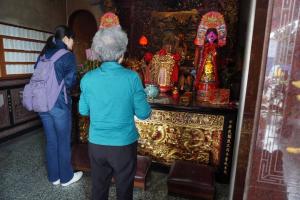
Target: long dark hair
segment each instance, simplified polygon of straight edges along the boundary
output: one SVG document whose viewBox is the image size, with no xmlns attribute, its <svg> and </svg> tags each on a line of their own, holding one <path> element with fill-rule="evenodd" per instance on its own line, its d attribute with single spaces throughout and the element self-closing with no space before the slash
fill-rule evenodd
<svg viewBox="0 0 300 200">
<path fill-rule="evenodd" d="M 55 48 L 56 47 L 55 40 L 62 40 L 65 36 L 69 38 L 73 38 L 73 40 L 75 36 L 73 31 L 68 27 L 64 25 L 60 25 L 55 28 L 54 35 L 51 36 L 47 38 L 46 44 L 42 50 L 40 54 L 40 56 L 45 54 L 45 52 L 49 49 Z"/>
</svg>

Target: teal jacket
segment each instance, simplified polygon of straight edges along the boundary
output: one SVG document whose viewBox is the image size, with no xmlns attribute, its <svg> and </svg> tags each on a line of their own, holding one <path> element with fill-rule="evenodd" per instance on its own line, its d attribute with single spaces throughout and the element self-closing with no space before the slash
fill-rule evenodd
<svg viewBox="0 0 300 200">
<path fill-rule="evenodd" d="M 134 116 L 140 119 L 147 119 L 151 113 L 151 108 L 147 101 L 145 92 L 140 79 L 137 73 L 125 68 L 116 62 L 104 62 L 100 67 L 85 74 L 80 83 L 81 93 L 79 103 L 79 114 L 86 116 L 90 116 L 89 141 L 94 144 L 114 146 L 121 146 L 130 144 L 136 141 L 139 137 L 134 120 Z"/>
</svg>

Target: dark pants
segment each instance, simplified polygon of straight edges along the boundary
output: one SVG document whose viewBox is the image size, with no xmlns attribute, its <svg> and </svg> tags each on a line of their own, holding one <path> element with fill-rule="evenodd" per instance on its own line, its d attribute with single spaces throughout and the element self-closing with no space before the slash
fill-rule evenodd
<svg viewBox="0 0 300 200">
<path fill-rule="evenodd" d="M 116 186 L 118 200 L 133 200 L 133 189 L 134 179 L 136 171 L 137 157 L 137 142 L 132 143 L 132 144 L 124 146 L 112 146 L 98 145 L 89 143 L 89 155 L 91 164 L 92 186 L 92 200 L 108 200 L 109 189 L 112 177 L 114 177 Z"/>
<path fill-rule="evenodd" d="M 71 163 L 71 113 L 69 109 L 63 109 L 55 107 L 48 112 L 39 113 L 44 129 L 46 137 L 46 152 L 47 164 L 48 178 L 51 183 L 59 179 L 61 183 L 65 183 L 72 179 L 73 175 L 73 171 Z"/>
</svg>

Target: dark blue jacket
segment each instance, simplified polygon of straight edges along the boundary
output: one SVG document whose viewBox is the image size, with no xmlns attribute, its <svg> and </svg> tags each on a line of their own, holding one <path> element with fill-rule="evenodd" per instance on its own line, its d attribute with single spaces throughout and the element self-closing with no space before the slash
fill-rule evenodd
<svg viewBox="0 0 300 200">
<path fill-rule="evenodd" d="M 54 63 L 56 75 L 59 85 L 64 78 L 64 82 L 67 89 L 68 103 L 68 105 L 65 104 L 64 92 L 62 90 L 54 107 L 57 107 L 63 109 L 67 109 L 65 108 L 71 109 L 71 100 L 70 93 L 71 89 L 76 83 L 76 62 L 75 55 L 71 52 L 65 54 Z M 65 48 L 63 49 L 67 49 L 67 46 L 60 40 L 56 40 L 56 46 L 55 48 L 46 50 L 45 54 L 46 58 L 50 58 L 56 52 L 60 49 Z"/>
</svg>

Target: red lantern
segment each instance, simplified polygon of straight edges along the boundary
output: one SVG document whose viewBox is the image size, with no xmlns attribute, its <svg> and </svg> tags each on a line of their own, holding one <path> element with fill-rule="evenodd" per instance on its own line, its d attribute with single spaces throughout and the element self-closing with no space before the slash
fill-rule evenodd
<svg viewBox="0 0 300 200">
<path fill-rule="evenodd" d="M 139 40 L 139 44 L 142 46 L 146 46 L 148 44 L 148 40 L 146 36 L 142 35 Z"/>
</svg>

